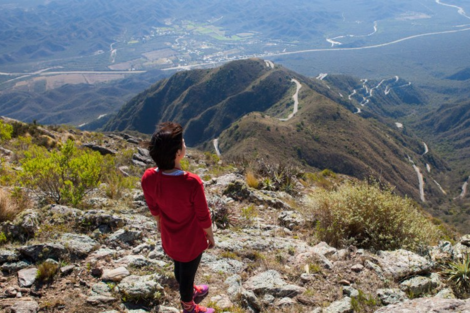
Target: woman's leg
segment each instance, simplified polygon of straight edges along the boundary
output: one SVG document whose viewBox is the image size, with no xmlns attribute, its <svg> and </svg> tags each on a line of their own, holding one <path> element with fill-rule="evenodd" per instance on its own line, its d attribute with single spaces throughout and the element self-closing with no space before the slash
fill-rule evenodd
<svg viewBox="0 0 470 313">
<path fill-rule="evenodd" d="M 179 282 L 180 290 L 181 301 L 186 302 L 193 301 L 193 291 L 194 281 L 196 274 L 202 255 L 202 254 L 195 259 L 189 262 L 175 262 L 175 272 L 175 276 L 178 275 L 177 280 Z M 179 263 L 178 271 L 177 269 L 177 265 L 176 263 Z"/>
</svg>

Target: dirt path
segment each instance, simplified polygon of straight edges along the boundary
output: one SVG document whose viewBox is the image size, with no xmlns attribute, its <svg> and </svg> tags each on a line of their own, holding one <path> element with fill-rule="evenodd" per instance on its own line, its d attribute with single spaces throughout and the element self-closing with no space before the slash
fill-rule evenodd
<svg viewBox="0 0 470 313">
<path fill-rule="evenodd" d="M 220 159 L 221 155 L 220 151 L 218 147 L 218 138 L 216 139 L 214 139 L 213 142 L 214 147 L 217 155 Z"/>
<path fill-rule="evenodd" d="M 418 175 L 419 187 L 420 198 L 422 202 L 425 202 L 424 187 L 424 179 L 422 174 L 419 168 L 414 164 L 413 163 L 413 167 L 417 174 Z"/>
<path fill-rule="evenodd" d="M 466 196 L 468 185 L 470 178 L 470 176 L 465 183 L 464 183 L 462 187 L 462 191 L 459 197 L 462 199 Z"/>
<path fill-rule="evenodd" d="M 293 113 L 292 113 L 285 119 L 280 119 L 280 121 L 287 121 L 291 119 L 298 111 L 298 103 L 299 105 L 298 96 L 299 92 L 302 86 L 298 80 L 292 79 L 291 81 L 295 83 L 296 85 L 296 92 L 293 97 L 294 103 L 294 108 Z"/>
</svg>

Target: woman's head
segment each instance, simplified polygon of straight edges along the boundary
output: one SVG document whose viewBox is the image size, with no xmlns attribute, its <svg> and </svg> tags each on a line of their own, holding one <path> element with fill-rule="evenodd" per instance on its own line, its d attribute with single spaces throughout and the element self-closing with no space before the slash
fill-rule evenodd
<svg viewBox="0 0 470 313">
<path fill-rule="evenodd" d="M 165 122 L 158 125 L 156 130 L 151 139 L 149 146 L 150 155 L 157 165 L 160 170 L 169 170 L 175 168 L 175 161 L 178 157 L 180 159 L 184 156 L 185 148 L 184 150 L 183 129 L 180 124 L 171 122 Z"/>
</svg>

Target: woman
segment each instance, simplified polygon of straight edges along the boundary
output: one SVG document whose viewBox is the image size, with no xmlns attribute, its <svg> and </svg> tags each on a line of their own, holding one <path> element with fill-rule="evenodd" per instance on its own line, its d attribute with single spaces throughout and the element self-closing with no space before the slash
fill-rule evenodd
<svg viewBox="0 0 470 313">
<path fill-rule="evenodd" d="M 183 128 L 179 124 L 171 122 L 159 124 L 151 140 L 149 147 L 150 155 L 158 167 L 145 170 L 141 183 L 147 204 L 156 221 L 161 234 L 162 244 L 165 253 L 173 259 L 175 277 L 179 284 L 182 308 L 184 313 L 193 313 L 202 312 L 213 313 L 215 309 L 203 307 L 197 304 L 208 294 L 208 285 L 194 286 L 194 279 L 204 250 L 216 246 L 212 230 L 212 224 L 201 179 L 195 174 L 182 170 L 180 163 L 185 155 L 186 149 L 183 137 Z"/>
</svg>

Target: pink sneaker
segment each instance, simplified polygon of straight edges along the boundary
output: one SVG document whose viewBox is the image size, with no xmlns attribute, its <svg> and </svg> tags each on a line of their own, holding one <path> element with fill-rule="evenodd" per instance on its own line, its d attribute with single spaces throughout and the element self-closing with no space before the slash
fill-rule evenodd
<svg viewBox="0 0 470 313">
<path fill-rule="evenodd" d="M 196 304 L 193 301 L 193 305 L 188 306 L 189 303 L 183 303 L 183 308 L 184 306 L 183 313 L 215 313 L 215 310 L 212 308 L 207 308 L 203 306 Z"/>
<path fill-rule="evenodd" d="M 209 286 L 207 285 L 194 285 L 194 290 L 193 299 L 196 304 L 200 303 L 208 294 L 209 292 Z"/>
</svg>

